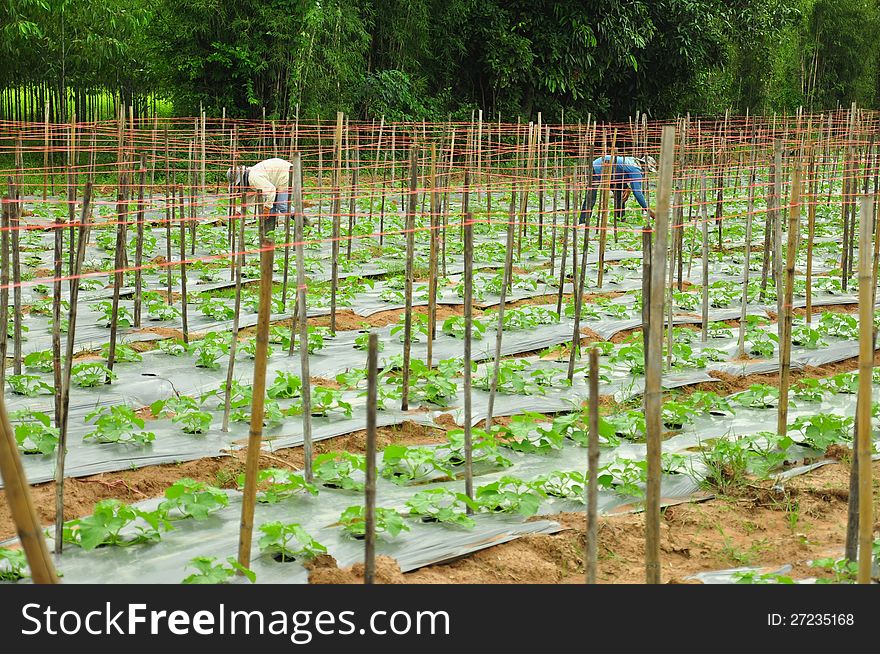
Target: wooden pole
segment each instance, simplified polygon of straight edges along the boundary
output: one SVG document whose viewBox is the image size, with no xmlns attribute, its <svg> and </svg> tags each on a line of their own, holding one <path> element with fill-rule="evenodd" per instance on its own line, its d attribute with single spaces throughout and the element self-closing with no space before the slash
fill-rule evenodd
<svg viewBox="0 0 880 654">
<path fill-rule="evenodd" d="M 496 332 L 496 338 L 492 377 L 490 385 L 485 424 L 485 430 L 487 434 L 491 428 L 494 411 L 494 404 L 497 391 L 497 384 L 500 367 L 503 333 L 503 324 L 507 290 L 510 283 L 512 272 L 513 244 L 514 246 L 516 218 L 516 191 L 515 186 L 511 189 L 511 198 L 507 234 L 505 263 L 503 281 L 500 292 Z M 466 260 L 465 265 L 469 265 Z"/>
<path fill-rule="evenodd" d="M 432 368 L 433 352 L 433 343 L 436 336 L 437 280 L 437 266 L 438 242 L 437 226 L 439 215 L 438 196 L 436 188 L 437 184 L 436 171 L 436 144 L 431 144 L 430 181 L 431 186 L 430 195 L 430 214 L 429 218 L 430 234 L 428 301 L 428 330 L 426 364 L 428 368 Z"/>
<path fill-rule="evenodd" d="M 186 260 L 186 203 L 183 191 L 183 185 L 178 186 L 178 193 L 180 200 L 180 257 L 181 291 L 181 306 L 182 334 L 185 345 L 189 343 L 188 313 L 187 306 Z"/>
<path fill-rule="evenodd" d="M 304 472 L 306 481 L 313 482 L 313 471 L 312 467 L 313 451 L 311 411 L 311 382 L 309 366 L 305 270 L 304 239 L 304 211 L 302 191 L 303 184 L 301 152 L 295 152 L 292 162 L 293 166 L 293 185 L 294 235 L 297 265 L 297 308 L 300 349 L 301 396 L 303 411 L 303 436 Z M 293 343 L 293 334 L 291 334 L 291 343 Z"/>
<path fill-rule="evenodd" d="M 743 275 L 743 290 L 740 320 L 740 328 L 738 339 L 737 355 L 740 359 L 745 356 L 745 336 L 747 320 L 749 277 L 752 231 L 752 219 L 754 211 L 754 190 L 756 173 L 755 169 L 756 161 L 756 148 L 753 144 L 748 186 L 745 245 L 745 257 Z M 706 279 L 703 286 L 707 286 Z"/>
<path fill-rule="evenodd" d="M 471 355 L 472 335 L 472 315 L 473 305 L 472 301 L 473 279 L 473 216 L 469 212 L 465 215 L 464 234 L 464 325 L 465 329 L 464 338 L 464 379 L 463 383 L 464 409 L 463 423 L 464 431 L 465 465 L 465 493 L 469 498 L 474 499 L 473 480 L 472 449 L 472 395 L 471 391 L 472 383 Z M 474 510 L 468 505 L 466 513 L 471 514 Z"/>
<path fill-rule="evenodd" d="M 6 361 L 7 357 L 9 314 L 9 284 L 10 280 L 9 269 L 9 248 L 10 214 L 12 210 L 7 197 L 2 197 L 2 223 L 0 223 L 0 390 L 5 389 Z"/>
<path fill-rule="evenodd" d="M 410 167 L 409 196 L 407 204 L 406 225 L 406 258 L 405 285 L 405 314 L 403 358 L 401 411 L 408 411 L 408 398 L 410 378 L 410 368 L 412 325 L 412 296 L 414 265 L 414 243 L 415 217 L 418 195 L 417 187 L 418 177 L 418 151 L 416 146 L 412 145 L 410 149 Z"/>
<path fill-rule="evenodd" d="M 377 393 L 378 335 L 372 331 L 369 335 L 368 346 L 367 372 L 366 463 L 365 498 L 365 540 L 364 584 L 373 584 L 375 576 L 375 517 L 376 485 Z"/>
<path fill-rule="evenodd" d="M 235 292 L 233 323 L 225 385 L 224 410 L 221 431 L 225 433 L 229 431 L 229 420 L 231 409 L 232 387 L 239 330 L 239 317 L 241 305 L 242 285 L 242 275 L 241 270 L 244 258 L 245 242 L 245 220 L 247 201 L 247 195 L 243 192 L 241 199 L 242 213 L 239 221 L 238 240 L 236 245 L 235 236 L 237 232 L 233 231 L 232 261 L 234 266 Z M 255 213 L 259 216 L 259 207 Z M 231 195 L 230 202 L 234 200 Z"/>
<path fill-rule="evenodd" d="M 274 245 L 270 232 L 265 229 L 265 218 L 259 217 L 261 238 L 259 304 L 256 340 L 251 417 L 246 458 L 245 485 L 243 494 L 240 527 L 238 561 L 244 568 L 249 568 L 255 503 L 256 499 L 256 486 L 263 429 L 264 409 L 266 393 L 266 371 L 268 356 L 268 337 L 272 297 Z M 258 198 L 258 206 L 262 208 L 262 198 Z"/>
<path fill-rule="evenodd" d="M 120 178 L 116 218 L 117 222 L 114 283 L 110 332 L 109 348 L 107 365 L 108 369 L 112 371 L 115 361 L 116 341 L 118 333 L 118 314 L 121 288 L 124 282 L 124 269 L 123 253 L 126 248 L 127 218 L 128 212 L 128 177 L 124 173 Z M 111 380 L 109 373 L 106 378 L 105 383 L 109 384 Z"/>
<path fill-rule="evenodd" d="M 59 437 L 56 453 L 55 479 L 56 485 L 55 551 L 60 554 L 63 548 L 64 496 L 64 476 L 67 447 L 69 392 L 75 344 L 78 298 L 80 286 L 80 276 L 89 238 L 88 222 L 90 217 L 90 206 L 92 190 L 92 183 L 88 181 L 85 185 L 79 230 L 73 280 L 73 285 L 70 291 L 67 339 L 63 373 L 61 381 L 61 405 L 59 429 Z"/>
<path fill-rule="evenodd" d="M 143 257 L 144 231 L 145 210 L 144 195 L 146 179 L 146 169 L 145 160 L 142 159 L 139 173 L 139 180 L 137 212 L 135 261 L 134 282 L 135 287 L 134 296 L 133 318 L 134 326 L 141 327 L 142 301 L 142 281 L 143 273 L 142 269 Z"/>
<path fill-rule="evenodd" d="M 781 337 L 779 344 L 779 367 L 780 367 L 778 412 L 777 419 L 777 434 L 781 437 L 786 435 L 788 428 L 787 420 L 788 416 L 790 367 L 791 361 L 792 307 L 795 266 L 801 205 L 801 165 L 798 161 L 794 166 L 790 205 L 786 265 L 786 273 L 784 297 L 781 303 L 782 313 L 779 317 L 782 323 Z M 781 253 L 781 247 L 777 251 Z"/>
<path fill-rule="evenodd" d="M 808 209 L 808 229 L 806 269 L 805 273 L 806 297 L 805 318 L 808 325 L 812 323 L 812 299 L 813 253 L 815 230 L 815 223 L 818 194 L 818 176 L 815 165 L 815 158 L 811 153 L 810 158 L 807 187 L 808 191 L 807 199 Z"/>
<path fill-rule="evenodd" d="M 341 196 L 342 156 L 342 131 L 344 113 L 339 111 L 337 117 L 334 146 L 334 153 L 333 192 L 331 258 L 331 282 L 330 331 L 336 333 L 336 313 L 338 277 L 338 263 L 339 255 Z"/>
<path fill-rule="evenodd" d="M 701 338 L 703 342 L 706 342 L 708 337 L 708 326 L 709 302 L 708 298 L 709 282 L 709 269 L 708 216 L 706 186 L 706 174 L 704 172 L 701 178 L 701 190 L 700 203 L 701 213 L 702 249 L 701 262 L 702 266 L 701 305 L 702 309 L 701 318 L 702 323 Z M 670 321 L 669 327 L 670 335 L 672 331 L 672 324 Z"/>
<path fill-rule="evenodd" d="M 587 521 L 585 566 L 586 584 L 597 584 L 598 534 L 598 522 L 597 518 L 598 490 L 599 447 L 598 436 L 599 404 L 599 356 L 597 348 L 591 348 L 589 354 L 589 416 L 587 491 Z"/>
<path fill-rule="evenodd" d="M 857 420 L 858 482 L 859 521 L 858 538 L 858 568 L 857 581 L 861 584 L 871 584 L 873 515 L 872 474 L 872 435 L 871 416 L 872 394 L 872 373 L 874 353 L 873 334 L 873 298 L 871 252 L 873 198 L 864 197 L 861 204 L 859 234 L 859 326 L 860 330 L 859 363 L 859 396 Z"/>
<path fill-rule="evenodd" d="M 649 337 L 650 345 L 646 358 L 645 398 L 647 455 L 647 492 L 645 512 L 646 530 L 646 582 L 652 584 L 661 583 L 660 554 L 660 489 L 662 437 L 661 407 L 662 403 L 662 339 L 666 260 L 667 256 L 668 224 L 674 163 L 675 131 L 674 126 L 665 126 L 662 131 L 655 227 L 655 235 L 652 254 Z"/>
<path fill-rule="evenodd" d="M 5 494 L 16 530 L 25 553 L 34 583 L 41 584 L 57 584 L 58 580 L 54 567 L 31 496 L 30 491 L 18 453 L 13 428 L 8 417 L 2 392 L 0 395 L 0 474 L 3 480 Z"/>
</svg>

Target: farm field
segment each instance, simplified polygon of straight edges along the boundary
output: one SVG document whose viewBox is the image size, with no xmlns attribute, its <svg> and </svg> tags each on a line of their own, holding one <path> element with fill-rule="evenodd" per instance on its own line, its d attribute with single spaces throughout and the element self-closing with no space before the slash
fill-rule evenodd
<svg viewBox="0 0 880 654">
<path fill-rule="evenodd" d="M 828 114 L 578 125 L 489 123 L 277 122 L 183 119 L 62 124 L 0 123 L 0 159 L 4 180 L 0 345 L 5 413 L 47 542 L 66 583 L 363 583 L 366 489 L 375 488 L 376 581 L 387 583 L 582 583 L 594 546 L 599 582 L 642 583 L 653 546 L 664 583 L 852 583 L 859 568 L 846 558 L 848 513 L 853 512 L 851 469 L 871 470 L 871 577 L 878 579 L 878 454 L 877 279 L 875 114 L 854 109 Z M 293 161 L 292 211 L 267 226 L 256 198 L 228 190 L 225 170 L 276 155 Z M 608 177 L 590 182 L 590 161 L 609 153 L 657 157 L 646 191 L 656 222 L 633 210 L 615 216 Z M 0 581 L 27 584 L 30 575 L 6 501 L 0 506 Z M 236 562 L 244 513 L 253 508 L 253 543 L 247 565 Z M 582 225 L 579 208 L 592 183 L 600 198 Z M 591 485 L 595 492 L 595 537 L 587 529 Z M 658 535 L 646 548 L 646 525 L 657 517 Z M 598 444 L 598 460 L 590 463 L 590 440 Z M 867 444 L 868 467 L 855 454 Z M 375 376 L 368 358 L 374 333 Z"/>
</svg>

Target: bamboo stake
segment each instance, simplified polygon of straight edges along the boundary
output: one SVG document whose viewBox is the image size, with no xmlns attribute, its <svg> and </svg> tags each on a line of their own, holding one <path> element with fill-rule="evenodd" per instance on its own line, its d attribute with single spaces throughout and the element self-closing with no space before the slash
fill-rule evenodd
<svg viewBox="0 0 880 654">
<path fill-rule="evenodd" d="M 59 582 L 42 531 L 41 526 L 33 504 L 25 474 L 19 457 L 13 429 L 8 416 L 3 396 L 0 392 L 0 475 L 3 479 L 5 495 L 19 539 L 25 552 L 33 581 L 38 584 L 54 584 Z"/>
<path fill-rule="evenodd" d="M 754 211 L 754 198 L 756 149 L 753 144 L 748 187 L 745 245 L 745 258 L 743 274 L 743 290 L 740 320 L 740 328 L 738 339 L 737 355 L 740 359 L 745 356 L 745 336 L 747 320 L 749 277 L 752 229 L 752 218 Z"/>
<path fill-rule="evenodd" d="M 603 287 L 604 275 L 605 253 L 607 236 L 608 214 L 608 204 L 611 194 L 611 184 L 614 178 L 616 150 L 617 130 L 613 132 L 611 147 L 611 157 L 609 163 L 603 160 L 602 179 L 602 189 L 605 195 L 600 208 L 600 223 L 598 260 L 597 287 L 601 289 Z"/>
<path fill-rule="evenodd" d="M 342 140 L 343 112 L 337 112 L 337 119 L 334 146 L 333 196 L 332 221 L 331 262 L 331 286 L 330 329 L 331 333 L 336 333 L 336 313 L 338 278 L 338 270 L 340 227 L 342 159 Z"/>
<path fill-rule="evenodd" d="M 233 323 L 224 393 L 224 410 L 221 431 L 225 433 L 229 431 L 229 420 L 231 409 L 232 387 L 239 330 L 239 316 L 241 307 L 242 285 L 242 275 L 241 270 L 244 258 L 245 242 L 245 220 L 247 201 L 247 195 L 242 193 L 242 213 L 238 227 L 238 244 L 235 243 L 235 232 L 233 232 L 232 260 L 234 267 L 235 293 Z M 259 216 L 259 208 L 254 212 Z"/>
<path fill-rule="evenodd" d="M 13 373 L 19 376 L 22 372 L 22 318 L 21 269 L 20 254 L 21 206 L 18 185 L 13 183 L 13 177 L 8 177 L 9 197 L 12 202 L 10 226 L 11 232 L 12 271 L 13 293 Z"/>
<path fill-rule="evenodd" d="M 181 308 L 182 330 L 183 339 L 185 344 L 189 345 L 189 336 L 187 302 L 186 263 L 186 203 L 183 191 L 183 187 L 181 184 L 178 188 L 180 201 L 180 242 L 179 246 L 180 256 L 181 292 Z"/>
<path fill-rule="evenodd" d="M 409 196 L 407 205 L 406 224 L 406 255 L 405 288 L 405 316 L 403 354 L 402 388 L 401 411 L 408 411 L 408 400 L 410 376 L 411 343 L 412 333 L 412 295 L 413 281 L 415 216 L 418 196 L 417 197 L 418 152 L 416 146 L 412 145 L 410 149 L 410 167 Z"/>
<path fill-rule="evenodd" d="M 134 295 L 133 320 L 135 327 L 141 327 L 142 301 L 142 279 L 143 273 L 142 268 L 143 256 L 145 211 L 144 194 L 146 178 L 146 167 L 145 162 L 142 158 L 141 164 L 139 180 L 136 233 L 135 268 L 134 284 L 135 288 Z"/>
<path fill-rule="evenodd" d="M 783 205 L 782 188 L 782 152 L 783 146 L 781 141 L 777 140 L 774 144 L 774 172 L 773 176 L 775 204 L 774 217 L 774 245 L 773 249 L 774 261 L 774 279 L 776 287 L 777 307 L 777 320 L 778 334 L 781 345 L 782 339 L 782 325 L 778 318 L 782 313 L 783 308 L 782 245 L 782 213 L 781 209 Z"/>
<path fill-rule="evenodd" d="M 256 496 L 256 487 L 263 430 L 264 409 L 266 393 L 266 372 L 268 356 L 268 337 L 272 297 L 274 245 L 271 234 L 266 228 L 265 219 L 258 216 L 261 237 L 259 307 L 256 334 L 256 346 L 254 366 L 253 391 L 245 473 L 245 485 L 243 494 L 240 527 L 238 561 L 244 568 L 249 568 Z M 258 198 L 258 207 L 262 207 L 262 198 Z"/>
<path fill-rule="evenodd" d="M 709 285 L 709 267 L 708 216 L 706 186 L 706 174 L 704 172 L 701 178 L 701 195 L 700 200 L 701 214 L 702 248 L 701 261 L 702 267 L 701 304 L 702 306 L 701 319 L 702 324 L 701 341 L 706 342 L 708 338 L 708 327 L 709 301 L 708 297 Z M 669 329 L 671 335 L 672 330 L 672 322 L 670 320 Z M 669 354 L 671 357 L 671 345 L 670 343 Z"/>
<path fill-rule="evenodd" d="M 649 336 L 650 346 L 646 358 L 645 398 L 647 457 L 647 487 L 645 512 L 646 530 L 646 582 L 657 585 L 661 580 L 660 557 L 660 489 L 662 437 L 661 405 L 662 401 L 662 343 L 663 313 L 669 213 L 674 161 L 675 131 L 674 126 L 665 126 L 662 132 L 655 226 L 656 237 L 654 241 L 652 256 Z"/>
<path fill-rule="evenodd" d="M 437 230 L 438 208 L 438 196 L 436 188 L 437 181 L 436 176 L 436 144 L 431 144 L 430 181 L 431 186 L 430 195 L 430 214 L 429 218 L 430 230 L 428 301 L 428 330 L 426 364 L 429 370 L 432 366 L 433 352 L 433 342 L 436 336 L 437 280 Z"/>
<path fill-rule="evenodd" d="M 464 378 L 463 382 L 464 408 L 463 424 L 464 432 L 465 466 L 465 493 L 469 499 L 474 499 L 473 478 L 472 447 L 472 379 L 471 355 L 472 339 L 472 315 L 473 305 L 472 301 L 473 281 L 473 215 L 469 213 L 465 215 L 464 236 L 464 316 Z M 467 513 L 472 514 L 474 509 L 468 504 Z"/>
<path fill-rule="evenodd" d="M 571 182 L 565 178 L 565 204 L 564 221 L 562 227 L 562 247 L 560 261 L 559 284 L 557 299 L 556 313 L 562 316 L 562 306 L 566 273 L 567 254 L 568 244 L 569 220 L 574 225 L 574 217 L 571 211 Z"/>
<path fill-rule="evenodd" d="M 124 265 L 122 254 L 126 247 L 126 242 L 128 207 L 128 176 L 124 174 L 120 176 L 117 206 L 117 218 L 114 284 L 112 303 L 109 348 L 107 366 L 108 370 L 112 371 L 115 361 L 116 343 L 118 332 L 118 319 L 120 292 L 124 282 L 124 275 L 123 271 Z M 108 372 L 105 381 L 106 385 L 111 383 L 111 376 Z"/>
<path fill-rule="evenodd" d="M 873 210 L 873 198 L 865 197 L 861 202 L 859 236 L 859 319 L 860 335 L 859 358 L 859 397 L 857 418 L 858 486 L 859 527 L 858 532 L 858 568 L 857 581 L 861 584 L 871 583 L 873 522 L 872 445 L 871 407 L 872 401 L 872 373 L 874 353 L 872 268 L 871 261 L 871 226 Z"/>
<path fill-rule="evenodd" d="M 90 216 L 90 206 L 92 190 L 92 181 L 87 181 L 85 186 L 77 244 L 77 249 L 72 287 L 70 291 L 67 337 L 63 376 L 61 382 L 61 406 L 55 471 L 56 493 L 55 537 L 55 551 L 60 554 L 63 547 L 64 499 L 64 476 L 67 447 L 69 392 L 76 334 L 77 311 L 81 272 L 89 237 L 88 223 Z"/>
<path fill-rule="evenodd" d="M 490 385 L 485 424 L 485 430 L 487 434 L 491 428 L 494 411 L 494 404 L 497 391 L 497 384 L 500 367 L 503 333 L 503 325 L 507 291 L 512 275 L 512 268 L 513 248 L 515 236 L 516 214 L 516 189 L 514 185 L 511 190 L 511 195 L 507 233 L 505 262 L 503 282 L 500 291 L 496 332 L 496 338 L 492 377 Z"/>
<path fill-rule="evenodd" d="M 367 375 L 366 459 L 365 502 L 365 539 L 364 584 L 373 584 L 375 579 L 375 512 L 376 490 L 376 449 L 377 431 L 376 427 L 377 415 L 377 385 L 378 335 L 371 331 L 368 342 Z"/>
<path fill-rule="evenodd" d="M 293 185 L 293 177 L 294 173 L 292 165 L 288 173 L 288 204 L 284 219 L 284 229 L 285 233 L 284 240 L 284 256 L 282 285 L 281 308 L 282 313 L 286 311 L 287 293 L 289 274 L 290 255 L 291 233 L 291 204 L 290 195 Z"/>
<path fill-rule="evenodd" d="M 9 237 L 11 208 L 7 197 L 2 197 L 2 223 L 0 223 L 0 390 L 5 389 L 6 362 L 7 358 L 9 315 Z"/>
<path fill-rule="evenodd" d="M 777 425 L 777 433 L 780 437 L 785 436 L 788 430 L 788 416 L 791 345 L 793 288 L 798 234 L 801 206 L 801 165 L 798 161 L 794 166 L 790 206 L 787 246 L 785 290 L 780 317 L 782 324 L 781 336 L 779 344 L 779 365 L 780 369 L 779 384 L 779 395 Z"/>
<path fill-rule="evenodd" d="M 306 296 L 304 241 L 304 211 L 302 190 L 303 186 L 302 161 L 300 152 L 295 152 L 293 159 L 293 199 L 295 240 L 297 267 L 297 303 L 296 312 L 298 316 L 300 349 L 301 398 L 303 409 L 303 436 L 304 474 L 306 481 L 311 483 L 313 479 L 313 470 L 312 466 L 313 452 L 311 409 L 311 383 L 308 350 L 308 330 Z M 293 343 L 293 334 L 291 334 L 291 343 Z"/>
<path fill-rule="evenodd" d="M 815 167 L 815 157 L 810 154 L 808 190 L 807 202 L 808 206 L 808 229 L 806 269 L 805 273 L 806 297 L 805 318 L 808 325 L 812 324 L 812 301 L 813 251 L 815 232 L 816 207 L 818 195 L 817 190 L 817 173 Z"/>
<path fill-rule="evenodd" d="M 599 402 L 599 354 L 597 348 L 591 348 L 589 354 L 589 411 L 588 418 L 589 424 L 588 449 L 587 496 L 587 520 L 585 566 L 586 584 L 597 584 L 598 535 L 598 521 L 597 517 L 598 491 L 599 445 L 598 438 Z"/>
</svg>

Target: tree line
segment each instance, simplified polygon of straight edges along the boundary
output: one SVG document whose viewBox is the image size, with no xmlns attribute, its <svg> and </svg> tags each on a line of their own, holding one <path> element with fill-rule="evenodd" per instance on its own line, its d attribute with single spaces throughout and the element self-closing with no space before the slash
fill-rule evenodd
<svg viewBox="0 0 880 654">
<path fill-rule="evenodd" d="M 65 120 L 73 112 L 83 119 L 113 116 L 118 106 L 132 107 L 137 116 L 158 112 L 190 116 L 203 109 L 210 115 L 277 119 L 329 117 L 341 110 L 354 117 L 399 120 L 469 118 L 474 110 L 483 109 L 487 118 L 533 119 L 540 110 L 547 121 L 584 119 L 587 115 L 617 121 L 640 110 L 654 118 L 698 114 L 792 111 L 800 105 L 813 111 L 850 105 L 876 106 L 880 92 L 877 29 L 880 24 L 880 0 L 593 0 L 573 2 L 542 0 L 94 0 L 14 0 L 0 4 L 0 115 L 12 119 L 41 119 L 48 101 L 52 120 Z"/>
</svg>

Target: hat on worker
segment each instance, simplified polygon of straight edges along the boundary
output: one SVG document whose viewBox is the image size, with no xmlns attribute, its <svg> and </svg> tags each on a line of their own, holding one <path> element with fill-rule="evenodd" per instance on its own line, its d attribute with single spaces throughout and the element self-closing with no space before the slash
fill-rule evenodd
<svg viewBox="0 0 880 654">
<path fill-rule="evenodd" d="M 657 168 L 656 160 L 652 157 L 647 155 L 636 159 L 649 170 L 648 171 L 652 173 L 656 172 Z"/>
<path fill-rule="evenodd" d="M 227 182 L 232 186 L 237 186 L 241 185 L 247 170 L 246 166 L 235 166 L 228 169 L 226 173 Z"/>
</svg>

